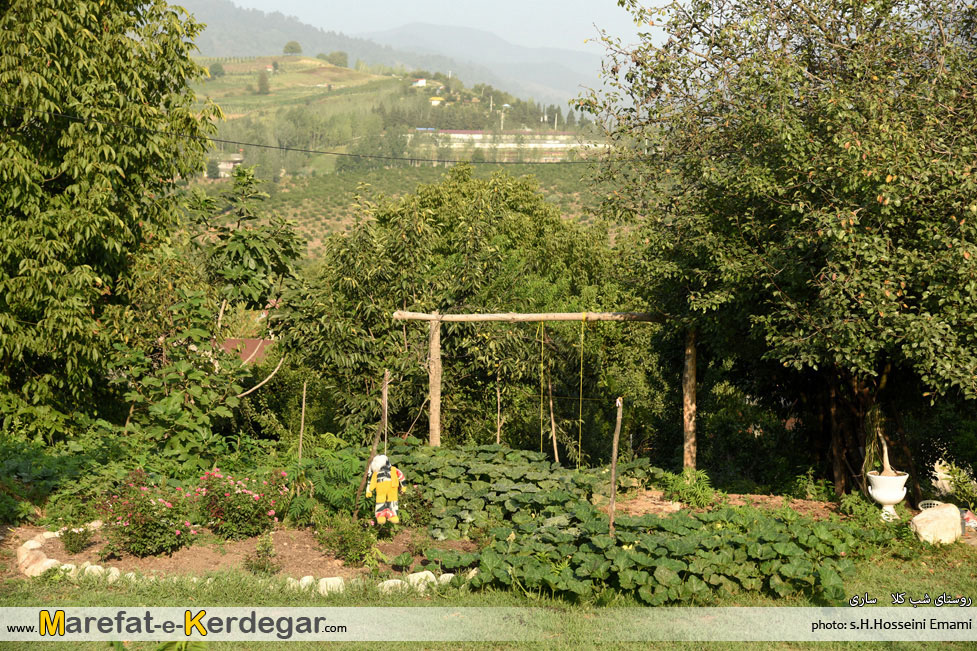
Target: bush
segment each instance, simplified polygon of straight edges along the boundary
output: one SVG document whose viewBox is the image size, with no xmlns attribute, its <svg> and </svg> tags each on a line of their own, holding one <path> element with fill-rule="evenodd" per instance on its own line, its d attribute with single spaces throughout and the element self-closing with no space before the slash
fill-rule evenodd
<svg viewBox="0 0 977 651">
<path fill-rule="evenodd" d="M 282 569 L 280 565 L 274 562 L 274 558 L 276 554 L 271 536 L 271 532 L 269 532 L 258 541 L 256 549 L 254 553 L 246 558 L 244 564 L 245 568 L 254 574 L 263 575 L 272 575 L 277 573 Z"/>
<path fill-rule="evenodd" d="M 694 508 L 704 508 L 712 504 L 716 497 L 716 492 L 712 487 L 708 476 L 704 471 L 685 468 L 681 474 L 663 473 L 664 477 L 662 481 L 664 496 L 668 499 L 680 502 Z"/>
<path fill-rule="evenodd" d="M 375 549 L 376 540 L 376 533 L 371 520 L 353 520 L 349 514 L 340 514 L 330 517 L 318 513 L 315 524 L 316 528 L 315 534 L 317 540 L 323 548 L 351 565 L 360 566 L 374 562 L 380 553 Z"/>
<path fill-rule="evenodd" d="M 91 544 L 93 533 L 91 529 L 86 525 L 74 528 L 68 527 L 61 534 L 60 539 L 68 554 L 78 554 Z"/>
<path fill-rule="evenodd" d="M 152 484 L 144 471 L 134 471 L 115 493 L 105 497 L 100 506 L 106 529 L 106 536 L 114 547 L 140 557 L 171 553 L 191 543 L 199 528 L 191 522 L 193 505 L 191 499 L 181 490 L 171 490 L 166 487 Z"/>
<path fill-rule="evenodd" d="M 214 533 L 227 540 L 248 538 L 259 535 L 270 529 L 279 519 L 278 514 L 285 511 L 285 498 L 288 492 L 286 484 L 287 472 L 282 470 L 273 471 L 264 479 L 246 477 L 239 479 L 221 473 L 220 469 L 216 468 L 201 475 L 201 483 L 197 491 L 200 502 L 200 513 Z"/>
</svg>

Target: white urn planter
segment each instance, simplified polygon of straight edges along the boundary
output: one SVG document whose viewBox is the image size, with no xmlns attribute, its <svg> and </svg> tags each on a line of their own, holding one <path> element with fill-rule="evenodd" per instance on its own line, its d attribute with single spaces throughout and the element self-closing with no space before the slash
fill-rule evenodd
<svg viewBox="0 0 977 651">
<path fill-rule="evenodd" d="M 884 476 L 873 470 L 866 473 L 870 484 L 868 490 L 872 498 L 882 506 L 882 519 L 888 521 L 899 518 L 893 507 L 904 499 L 907 491 L 905 485 L 909 475 L 905 472 L 898 472 L 896 476 Z"/>
</svg>

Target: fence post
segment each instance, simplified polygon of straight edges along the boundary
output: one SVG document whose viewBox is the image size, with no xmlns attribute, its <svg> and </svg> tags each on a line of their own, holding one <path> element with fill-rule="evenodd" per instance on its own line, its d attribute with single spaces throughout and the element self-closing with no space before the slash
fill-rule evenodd
<svg viewBox="0 0 977 651">
<path fill-rule="evenodd" d="M 435 312 L 430 322 L 429 381 L 430 406 L 429 411 L 429 445 L 433 447 L 440 447 L 441 429 L 440 415 L 441 409 L 441 386 L 442 370 L 440 340 L 441 319 L 439 314 Z"/>
</svg>

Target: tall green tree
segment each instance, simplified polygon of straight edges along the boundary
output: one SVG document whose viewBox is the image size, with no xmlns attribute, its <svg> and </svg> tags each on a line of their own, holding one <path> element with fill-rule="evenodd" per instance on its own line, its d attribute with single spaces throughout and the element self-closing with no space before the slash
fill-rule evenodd
<svg viewBox="0 0 977 651">
<path fill-rule="evenodd" d="M 219 110 L 212 104 L 198 110 L 189 84 L 205 73 L 191 58 L 192 42 L 203 26 L 161 0 L 79 0 L 68 6 L 57 0 L 5 1 L 0 16 L 0 264 L 0 385 L 4 413 L 32 404 L 68 411 L 75 408 L 96 411 L 90 392 L 103 375 L 109 327 L 105 320 L 107 307 L 127 300 L 119 288 L 131 265 L 130 254 L 169 227 L 179 200 L 175 184 L 201 170 L 207 135 Z"/>
<path fill-rule="evenodd" d="M 881 401 L 892 414 L 898 406 L 885 395 L 895 385 L 915 385 L 928 394 L 977 397 L 977 183 L 977 47 L 974 6 L 956 0 L 896 1 L 802 0 L 785 5 L 754 1 L 709 0 L 651 10 L 632 0 L 618 0 L 640 25 L 654 25 L 635 48 L 609 37 L 604 91 L 587 97 L 582 104 L 599 119 L 616 146 L 606 171 L 622 188 L 610 200 L 616 210 L 638 216 L 647 232 L 645 259 L 656 275 L 680 281 L 686 311 L 714 315 L 727 330 L 756 345 L 772 366 L 794 370 L 793 382 L 811 382 L 822 399 L 837 490 L 847 488 L 851 468 L 860 468 L 866 411 Z"/>
<path fill-rule="evenodd" d="M 302 53 L 302 49 L 300 44 L 296 41 L 293 40 L 286 43 L 283 49 L 283 53 L 286 55 L 297 55 Z"/>
</svg>

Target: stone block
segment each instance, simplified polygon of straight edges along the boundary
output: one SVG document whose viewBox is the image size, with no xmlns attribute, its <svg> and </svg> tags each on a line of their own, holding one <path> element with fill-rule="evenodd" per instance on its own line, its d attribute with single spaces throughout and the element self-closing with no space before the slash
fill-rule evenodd
<svg viewBox="0 0 977 651">
<path fill-rule="evenodd" d="M 19 569 L 23 571 L 25 569 L 29 566 L 45 559 L 46 555 L 41 551 L 34 549 L 27 549 L 23 547 L 19 547 L 17 550 L 17 564 Z"/>
<path fill-rule="evenodd" d="M 315 580 L 313 576 L 309 575 L 302 577 L 299 581 L 299 587 L 304 590 L 312 588 L 315 584 Z"/>
<path fill-rule="evenodd" d="M 57 559 L 46 558 L 31 565 L 24 569 L 24 574 L 31 577 L 39 576 L 49 569 L 60 567 L 60 563 Z"/>
<path fill-rule="evenodd" d="M 401 580 L 397 579 L 393 579 L 382 582 L 378 586 L 379 591 L 384 594 L 387 594 L 404 591 L 408 589 L 408 584 Z"/>
<path fill-rule="evenodd" d="M 437 579 L 438 584 L 445 585 L 451 582 L 455 575 L 452 573 L 445 573 L 440 575 Z"/>
<path fill-rule="evenodd" d="M 121 574 L 121 570 L 116 567 L 109 567 L 107 575 L 107 581 L 110 585 L 115 582 L 120 578 Z"/>
<path fill-rule="evenodd" d="M 938 506 L 925 510 L 913 518 L 910 524 L 912 529 L 922 541 L 932 544 L 950 544 L 962 536 L 961 518 L 959 508 L 952 504 L 943 504 Z"/>
<path fill-rule="evenodd" d="M 345 591 L 345 581 L 340 577 L 333 577 L 331 578 L 321 578 L 318 583 L 318 590 L 319 594 L 324 595 L 331 593 L 341 593 Z"/>
<path fill-rule="evenodd" d="M 428 585 L 437 583 L 437 579 L 433 573 L 429 571 L 422 571 L 408 575 L 407 582 L 411 587 L 421 591 L 425 590 Z"/>
<path fill-rule="evenodd" d="M 90 565 L 84 568 L 83 574 L 86 576 L 103 576 L 106 571 L 102 566 L 96 565 Z"/>
</svg>

